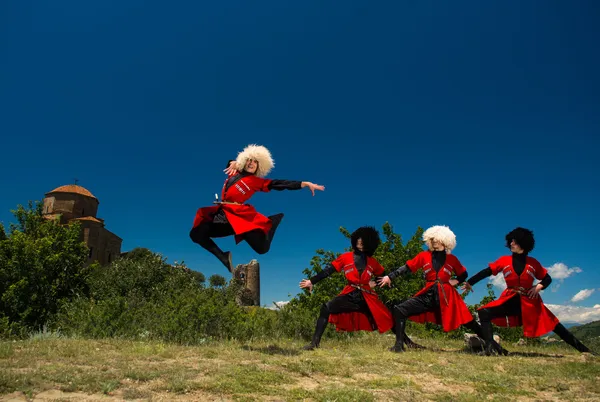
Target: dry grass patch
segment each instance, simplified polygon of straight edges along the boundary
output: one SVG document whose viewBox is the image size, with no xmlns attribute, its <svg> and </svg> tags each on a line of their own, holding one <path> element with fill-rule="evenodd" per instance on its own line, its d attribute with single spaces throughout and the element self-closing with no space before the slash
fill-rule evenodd
<svg viewBox="0 0 600 402">
<path fill-rule="evenodd" d="M 519 400 L 600 400 L 600 369 L 598 358 L 583 355 L 566 348 L 519 347 L 508 345 L 513 354 L 506 357 L 487 357 L 463 352 L 461 341 L 419 340 L 430 349 L 397 354 L 389 352 L 390 337 L 369 334 L 349 340 L 324 340 L 321 348 L 314 351 L 301 351 L 302 342 L 294 341 L 260 341 L 241 344 L 233 341 L 211 343 L 196 347 L 174 345 L 158 342 L 136 342 L 120 340 L 42 339 L 16 342 L 0 342 L 0 400 L 11 398 L 46 400 L 50 394 L 65 400 L 233 400 L 388 401 L 402 400 L 411 401 L 433 400 L 446 401 Z"/>
</svg>

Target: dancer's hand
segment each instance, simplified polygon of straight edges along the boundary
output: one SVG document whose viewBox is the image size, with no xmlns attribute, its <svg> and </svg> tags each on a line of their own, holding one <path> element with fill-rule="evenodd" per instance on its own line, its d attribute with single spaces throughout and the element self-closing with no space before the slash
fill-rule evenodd
<svg viewBox="0 0 600 402">
<path fill-rule="evenodd" d="M 461 286 L 461 288 L 465 291 L 462 293 L 466 292 L 468 292 L 467 293 L 472 291 L 472 287 L 469 283 L 465 281 Z"/>
<path fill-rule="evenodd" d="M 378 282 L 380 287 L 383 287 L 384 285 L 388 285 L 388 287 L 391 287 L 391 279 L 387 275 L 382 278 L 380 278 Z"/>
<path fill-rule="evenodd" d="M 532 299 L 535 299 L 539 297 L 539 293 L 542 289 L 542 285 L 541 284 L 537 284 L 537 285 L 531 288 L 527 293 L 528 297 Z"/>
<path fill-rule="evenodd" d="M 307 187 L 309 188 L 313 196 L 315 195 L 315 190 L 324 191 L 325 189 L 326 188 L 322 185 L 318 185 L 311 182 L 302 182 L 301 186 L 302 188 Z"/>
<path fill-rule="evenodd" d="M 232 176 L 235 175 L 239 173 L 238 170 L 237 163 L 234 161 L 233 160 L 230 164 L 224 171 L 228 176 Z"/>
<path fill-rule="evenodd" d="M 372 281 L 369 281 L 369 284 L 370 288 L 375 288 L 376 286 L 376 282 L 374 280 L 370 280 Z"/>
<path fill-rule="evenodd" d="M 306 280 L 302 280 L 299 285 L 300 285 L 300 288 L 306 288 L 312 293 L 313 286 L 312 282 L 308 279 L 304 279 Z"/>
<path fill-rule="evenodd" d="M 458 280 L 454 279 L 450 279 L 449 282 L 449 283 L 452 287 L 456 287 L 458 284 Z"/>
</svg>

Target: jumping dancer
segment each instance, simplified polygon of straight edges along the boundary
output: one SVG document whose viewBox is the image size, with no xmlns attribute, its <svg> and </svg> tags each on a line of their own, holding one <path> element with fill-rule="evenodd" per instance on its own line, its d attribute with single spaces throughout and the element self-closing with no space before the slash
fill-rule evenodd
<svg viewBox="0 0 600 402">
<path fill-rule="evenodd" d="M 198 208 L 190 235 L 192 240 L 216 256 L 231 273 L 233 269 L 231 251 L 223 252 L 211 238 L 235 236 L 236 245 L 245 240 L 257 254 L 264 254 L 269 251 L 275 232 L 283 217 L 283 213 L 267 217 L 257 212 L 253 206 L 244 203 L 250 199 L 255 192 L 263 192 L 289 190 L 298 190 L 305 187 L 309 188 L 314 197 L 315 190 L 324 191 L 324 186 L 305 181 L 274 180 L 264 178 L 274 166 L 274 162 L 268 149 L 263 146 L 255 145 L 248 145 L 243 151 L 239 153 L 236 160 L 230 160 L 225 170 L 228 175 L 222 189 L 221 201 L 214 206 Z"/>
<path fill-rule="evenodd" d="M 507 286 L 499 298 L 479 308 L 478 313 L 486 344 L 485 355 L 491 355 L 493 350 L 487 346 L 489 341 L 493 336 L 492 323 L 504 327 L 511 327 L 522 326 L 524 337 L 538 337 L 552 331 L 567 343 L 579 351 L 595 354 L 583 344 L 559 322 L 558 318 L 543 304 L 539 292 L 549 286 L 552 280 L 546 269 L 534 258 L 527 255 L 533 250 L 535 243 L 533 232 L 528 229 L 518 227 L 505 236 L 506 246 L 511 250 L 512 255 L 503 256 L 472 277 L 464 284 L 464 288 L 468 291 L 472 290 L 472 286 L 484 278 L 502 273 Z M 536 278 L 539 282 L 534 285 Z"/>
</svg>

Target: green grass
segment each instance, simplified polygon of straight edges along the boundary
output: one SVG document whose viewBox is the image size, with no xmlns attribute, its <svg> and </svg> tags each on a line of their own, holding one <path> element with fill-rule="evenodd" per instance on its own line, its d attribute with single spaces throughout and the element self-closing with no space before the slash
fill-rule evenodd
<svg viewBox="0 0 600 402">
<path fill-rule="evenodd" d="M 387 351 L 393 342 L 393 337 L 367 333 L 354 339 L 338 340 L 324 339 L 321 348 L 314 351 L 302 351 L 300 341 L 213 342 L 194 347 L 174 345 L 162 342 L 113 340 L 87 340 L 45 336 L 17 342 L 0 341 L 0 396 L 20 391 L 29 397 L 51 392 L 55 400 L 75 395 L 113 396 L 121 400 L 206 400 L 221 399 L 241 401 L 281 400 L 340 401 L 412 401 L 549 400 L 600 400 L 600 359 L 582 354 L 563 346 L 505 346 L 513 353 L 505 357 L 488 357 L 465 352 L 462 342 L 439 339 L 418 340 L 429 350 L 398 354 Z"/>
</svg>

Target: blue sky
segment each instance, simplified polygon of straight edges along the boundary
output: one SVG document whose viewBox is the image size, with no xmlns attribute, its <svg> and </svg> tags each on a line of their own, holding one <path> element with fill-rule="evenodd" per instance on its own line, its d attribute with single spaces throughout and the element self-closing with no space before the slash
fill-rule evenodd
<svg viewBox="0 0 600 402">
<path fill-rule="evenodd" d="M 191 2 L 107 1 L 92 4 L 73 1 L 28 3 L 13 1 L 0 4 L 0 128 L 3 138 L 0 221 L 13 221 L 9 209 L 76 179 L 100 199 L 99 217 L 106 219 L 107 228 L 123 238 L 123 251 L 142 245 L 209 275 L 227 273 L 214 257 L 190 241 L 188 234 L 197 208 L 210 204 L 222 185 L 224 163 L 251 142 L 269 147 L 277 164 L 270 178 L 309 180 L 327 187 L 313 198 L 308 190 L 254 195 L 252 202 L 263 214 L 286 213 L 269 254 L 260 257 L 262 304 L 287 300 L 298 292 L 303 270 L 318 248 L 340 251 L 348 244 L 337 228 L 389 223 L 407 239 L 420 226 L 447 224 L 458 234 L 456 253 L 472 275 L 506 252 L 503 235 L 518 225 L 534 229 L 538 245 L 532 255 L 564 278 L 544 293 L 545 301 L 561 311 L 563 320 L 600 319 L 600 297 L 597 247 L 599 169 L 596 157 L 600 143 L 600 61 L 597 49 L 599 4 L 593 1 L 539 2 L 506 1 L 447 3 L 429 1 L 363 2 Z M 231 238 L 217 241 L 223 248 L 234 252 L 234 263 L 243 263 L 257 257 L 245 242 L 236 247 Z M 476 303 L 486 291 L 483 282 L 466 301 Z M 581 301 L 570 301 L 581 289 L 592 293 Z"/>
</svg>

